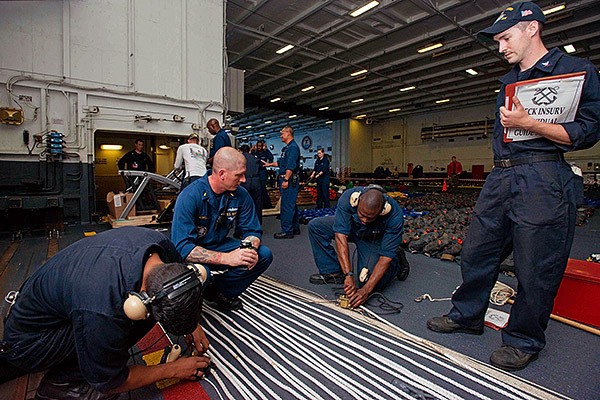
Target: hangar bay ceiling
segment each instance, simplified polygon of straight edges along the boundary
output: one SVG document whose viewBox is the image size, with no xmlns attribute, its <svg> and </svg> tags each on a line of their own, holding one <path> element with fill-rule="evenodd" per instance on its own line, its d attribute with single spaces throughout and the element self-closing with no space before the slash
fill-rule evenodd
<svg viewBox="0 0 600 400">
<path fill-rule="evenodd" d="M 494 102 L 499 85 L 498 78 L 510 68 L 493 43 L 481 44 L 474 36 L 479 30 L 489 26 L 511 1 L 481 0 L 382 0 L 376 3 L 365 0 L 228 0 L 226 11 L 227 26 L 226 37 L 228 66 L 245 71 L 245 113 L 228 117 L 230 125 L 238 129 L 237 137 L 276 136 L 283 125 L 291 123 L 299 133 L 324 127 L 330 121 L 347 117 L 360 118 L 375 123 L 416 113 L 424 113 Z M 600 1 L 576 0 L 567 2 L 537 1 L 543 11 L 558 6 L 558 11 L 548 14 L 543 36 L 548 48 L 572 45 L 576 56 L 587 58 L 600 65 Z M 375 7 L 355 17 L 350 14 L 369 2 Z"/>
</svg>

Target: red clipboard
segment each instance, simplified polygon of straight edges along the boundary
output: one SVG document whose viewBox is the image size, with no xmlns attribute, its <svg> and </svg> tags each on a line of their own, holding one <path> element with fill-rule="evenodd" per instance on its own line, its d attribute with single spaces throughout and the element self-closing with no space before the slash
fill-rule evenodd
<svg viewBox="0 0 600 400">
<path fill-rule="evenodd" d="M 573 78 L 581 78 L 581 88 L 585 79 L 586 71 L 582 71 L 580 72 L 557 75 L 522 81 L 517 82 L 510 84 L 505 87 L 505 106 L 508 110 L 512 110 L 514 106 L 513 100 L 512 99 L 518 91 L 518 88 L 525 86 L 537 85 L 541 82 L 551 81 L 560 82 L 566 80 L 570 80 Z M 571 110 L 576 110 L 578 106 L 582 91 L 580 87 L 577 96 L 572 97 L 569 105 Z M 514 128 L 504 128 L 504 142 L 511 143 L 514 139 L 509 136 L 509 130 Z M 557 122 L 572 122 L 573 119 L 566 118 Z M 530 132 L 532 139 L 539 136 Z"/>
</svg>

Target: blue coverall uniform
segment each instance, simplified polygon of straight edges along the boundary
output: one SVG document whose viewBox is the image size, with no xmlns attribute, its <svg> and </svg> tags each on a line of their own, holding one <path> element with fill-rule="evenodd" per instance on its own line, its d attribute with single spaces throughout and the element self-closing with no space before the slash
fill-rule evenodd
<svg viewBox="0 0 600 400">
<path fill-rule="evenodd" d="M 255 155 L 248 153 L 243 153 L 243 155 L 246 159 L 246 170 L 245 177 L 246 181 L 241 184 L 249 193 L 254 203 L 256 213 L 260 223 L 262 224 L 262 195 L 260 179 L 259 167 L 258 163 L 261 163 Z"/>
<path fill-rule="evenodd" d="M 214 138 L 210 149 L 209 158 L 213 158 L 216 153 L 220 148 L 225 147 L 232 147 L 231 141 L 225 130 L 221 129 L 217 133 Z"/>
<path fill-rule="evenodd" d="M 240 186 L 234 191 L 216 195 L 212 190 L 209 183 L 207 174 L 189 185 L 177 198 L 172 225 L 171 238 L 184 261 L 195 246 L 200 246 L 206 249 L 221 252 L 229 252 L 239 247 L 240 241 L 226 236 L 234 226 L 236 219 L 243 239 L 249 236 L 262 237 L 262 229 L 257 217 L 252 199 L 246 190 Z M 259 262 L 251 269 L 208 264 L 211 270 L 220 271 L 227 270 L 222 274 L 215 275 L 213 281 L 219 290 L 225 297 L 232 298 L 239 296 L 257 278 L 269 267 L 273 258 L 271 250 L 262 244 L 258 249 Z"/>
<path fill-rule="evenodd" d="M 80 240 L 60 251 L 43 265 L 24 283 L 6 321 L 4 328 L 4 341 L 11 349 L 0 353 L 0 371 L 5 375 L 6 362 L 13 366 L 16 377 L 18 373 L 37 372 L 50 369 L 54 380 L 69 382 L 87 381 L 95 390 L 107 392 L 123 384 L 128 376 L 129 349 L 150 331 L 157 321 L 151 318 L 139 321 L 129 320 L 122 309 L 129 292 L 137 292 L 141 290 L 144 266 L 151 253 L 158 253 L 164 262 L 180 262 L 180 257 L 172 243 L 161 233 L 149 229 L 137 227 L 123 227 Z"/>
<path fill-rule="evenodd" d="M 461 267 L 463 282 L 452 298 L 453 307 L 448 315 L 450 319 L 463 326 L 474 328 L 482 328 L 490 292 L 497 280 L 503 249 L 513 246 L 515 271 L 519 283 L 516 300 L 512 308 L 508 326 L 503 330 L 502 337 L 505 344 L 529 353 L 538 353 L 545 345 L 545 331 L 556 294 L 565 270 L 573 239 L 576 217 L 576 197 L 583 193 L 577 193 L 574 174 L 563 158 L 563 152 L 592 147 L 600 138 L 600 89 L 597 67 L 585 60 L 565 55 L 554 48 L 528 70 L 521 72 L 518 65 L 500 79 L 502 86 L 497 100 L 493 144 L 495 166 L 488 177 L 477 202 L 461 256 Z M 572 145 L 562 145 L 544 138 L 522 141 L 504 142 L 498 108 L 504 105 L 505 85 L 519 81 L 582 71 L 587 72 L 578 111 L 573 122 L 561 123 L 570 137 Z M 504 168 L 500 160 L 513 160 L 527 158 L 532 161 Z M 556 160 L 539 161 L 540 156 L 556 155 Z"/>
<path fill-rule="evenodd" d="M 269 163 L 272 163 L 274 160 L 274 155 L 266 148 L 262 151 L 252 151 L 251 154 L 257 157 L 259 161 L 259 171 L 261 190 L 262 204 L 262 208 L 272 208 L 267 189 L 267 168 L 262 161 Z"/>
<path fill-rule="evenodd" d="M 322 174 L 316 178 L 317 192 L 316 208 L 330 208 L 329 191 L 330 178 L 329 175 L 330 163 L 328 157 L 324 155 L 323 159 L 318 159 L 315 161 L 314 170 L 315 175 L 320 172 Z"/>
<path fill-rule="evenodd" d="M 380 291 L 387 286 L 400 270 L 397 250 L 401 242 L 404 218 L 402 209 L 395 200 L 384 194 L 385 200 L 391 205 L 391 211 L 383 216 L 378 216 L 376 220 L 366 225 L 362 224 L 357 214 L 357 207 L 352 207 L 350 203 L 350 195 L 355 192 L 363 192 L 364 187 L 356 187 L 345 191 L 339 199 L 336 210 L 335 215 L 316 218 L 310 221 L 308 229 L 314 260 L 321 274 L 341 273 L 341 267 L 332 243 L 335 237 L 335 233 L 346 235 L 349 242 L 355 243 L 358 257 L 357 263 L 353 266 L 355 277 L 358 277 L 363 268 L 367 268 L 370 276 L 380 256 L 388 257 L 393 259 L 384 275 L 375 287 L 375 291 Z M 361 282 L 356 282 L 361 286 Z"/>
<path fill-rule="evenodd" d="M 279 173 L 280 177 L 279 181 L 281 197 L 280 217 L 281 227 L 281 232 L 287 234 L 293 234 L 293 231 L 300 231 L 299 218 L 296 202 L 299 189 L 299 184 L 298 173 L 300 166 L 300 150 L 295 140 L 293 138 L 282 150 L 282 156 L 278 161 Z M 288 186 L 285 190 L 281 186 L 287 169 L 292 171 L 292 176 L 289 180 Z"/>
</svg>

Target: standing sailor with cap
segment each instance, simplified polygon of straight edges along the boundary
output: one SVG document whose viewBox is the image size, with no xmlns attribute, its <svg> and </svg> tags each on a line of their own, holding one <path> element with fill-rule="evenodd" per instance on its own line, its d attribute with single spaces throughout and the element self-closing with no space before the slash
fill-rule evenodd
<svg viewBox="0 0 600 400">
<path fill-rule="evenodd" d="M 492 39 L 499 43 L 499 51 L 514 68 L 500 79 L 502 85 L 498 96 L 493 142 L 494 168 L 488 177 L 479 197 L 461 255 L 462 284 L 452 297 L 453 307 L 447 315 L 430 319 L 427 323 L 428 329 L 443 333 L 463 332 L 481 335 L 490 293 L 497 279 L 503 251 L 512 245 L 514 252 L 515 271 L 519 284 L 517 295 L 507 327 L 502 332 L 503 346 L 491 353 L 490 364 L 505 370 L 520 370 L 536 359 L 546 343 L 545 332 L 558 288 L 565 270 L 574 234 L 576 211 L 576 178 L 563 156 L 564 152 L 590 148 L 600 139 L 600 86 L 597 68 L 590 61 L 565 55 L 557 49 L 547 50 L 541 39 L 542 27 L 546 20 L 541 9 L 532 2 L 518 2 L 505 9 L 492 26 L 478 33 L 479 39 Z M 572 122 L 550 123 L 533 119 L 516 96 L 510 99 L 514 104 L 511 110 L 504 106 L 506 85 L 521 81 L 571 73 L 584 72 L 585 76 L 578 109 Z M 506 141 L 503 134 L 505 128 L 514 128 L 535 133 L 525 140 Z"/>
<path fill-rule="evenodd" d="M 185 176 L 180 189 L 182 190 L 195 180 L 205 175 L 207 171 L 206 165 L 207 163 L 208 153 L 206 149 L 199 144 L 199 136 L 195 133 L 191 133 L 187 139 L 188 144 L 184 144 L 178 147 L 174 167 L 176 170 L 181 168 L 183 163 L 185 166 Z"/>
</svg>

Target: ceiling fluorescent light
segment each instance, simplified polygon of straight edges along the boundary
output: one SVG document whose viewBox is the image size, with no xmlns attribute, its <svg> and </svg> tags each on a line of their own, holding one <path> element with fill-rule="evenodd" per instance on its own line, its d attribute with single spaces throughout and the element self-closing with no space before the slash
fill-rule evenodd
<svg viewBox="0 0 600 400">
<path fill-rule="evenodd" d="M 498 93 L 500 92 L 500 89 L 497 89 L 493 92 Z"/>
<path fill-rule="evenodd" d="M 325 106 L 318 109 L 320 111 L 328 110 L 330 108 L 327 106 Z"/>
<path fill-rule="evenodd" d="M 324 122 L 327 124 L 331 124 L 334 122 L 331 120 Z"/>
<path fill-rule="evenodd" d="M 350 101 L 353 103 L 358 103 L 364 101 L 364 99 L 362 98 L 357 99 Z"/>
<path fill-rule="evenodd" d="M 391 109 L 389 110 L 390 114 L 392 112 L 396 112 L 401 111 L 401 108 L 393 108 L 395 109 Z"/>
<path fill-rule="evenodd" d="M 364 114 L 360 114 L 362 115 L 358 115 L 354 118 L 358 119 L 361 119 L 366 117 L 368 115 Z"/>
<path fill-rule="evenodd" d="M 291 118 L 296 118 L 298 116 L 295 114 L 288 116 L 288 118 L 293 119 Z"/>
<path fill-rule="evenodd" d="M 356 71 L 351 73 L 350 76 L 357 76 L 368 72 L 368 70 L 366 69 L 361 69 L 363 70 Z"/>
<path fill-rule="evenodd" d="M 443 100 L 438 100 L 435 102 L 436 104 L 445 103 L 450 101 L 450 99 L 441 99 Z"/>
<path fill-rule="evenodd" d="M 438 43 L 432 44 L 425 47 L 417 50 L 419 54 L 420 53 L 425 53 L 441 47 L 443 46 L 443 44 L 439 42 Z"/>
<path fill-rule="evenodd" d="M 572 53 L 576 52 L 576 51 L 575 47 L 571 44 L 564 46 L 564 50 L 568 53 Z"/>
<path fill-rule="evenodd" d="M 104 144 L 99 147 L 103 150 L 122 150 L 123 146 L 121 145 L 108 144 Z"/>
<path fill-rule="evenodd" d="M 379 5 L 379 1 L 372 1 L 350 13 L 350 16 L 355 17 L 356 17 L 366 12 Z"/>
<path fill-rule="evenodd" d="M 306 92 L 311 90 L 315 88 L 315 87 L 311 85 L 311 86 L 306 87 L 300 90 L 303 92 Z"/>
<path fill-rule="evenodd" d="M 563 3 L 543 10 L 542 11 L 544 15 L 548 15 L 562 10 L 566 8 L 566 5 Z"/>
<path fill-rule="evenodd" d="M 294 45 L 289 44 L 276 51 L 277 54 L 282 54 L 294 48 Z"/>
<path fill-rule="evenodd" d="M 277 97 L 272 99 L 271 98 L 270 102 L 273 103 L 281 100 L 281 98 Z"/>
<path fill-rule="evenodd" d="M 253 127 L 250 125 L 246 126 L 245 125 L 245 129 L 250 129 Z"/>
<path fill-rule="evenodd" d="M 467 69 L 464 71 L 473 76 L 478 75 L 478 72 L 471 68 Z"/>
<path fill-rule="evenodd" d="M 264 135 L 266 134 L 261 134 L 257 136 L 260 137 L 261 137 L 261 138 L 266 136 Z"/>
<path fill-rule="evenodd" d="M 403 92 L 415 89 L 417 87 L 413 86 L 406 86 L 408 87 L 401 88 L 400 91 Z"/>
<path fill-rule="evenodd" d="M 273 122 L 270 120 L 263 122 L 266 124 L 270 124 Z"/>
</svg>

